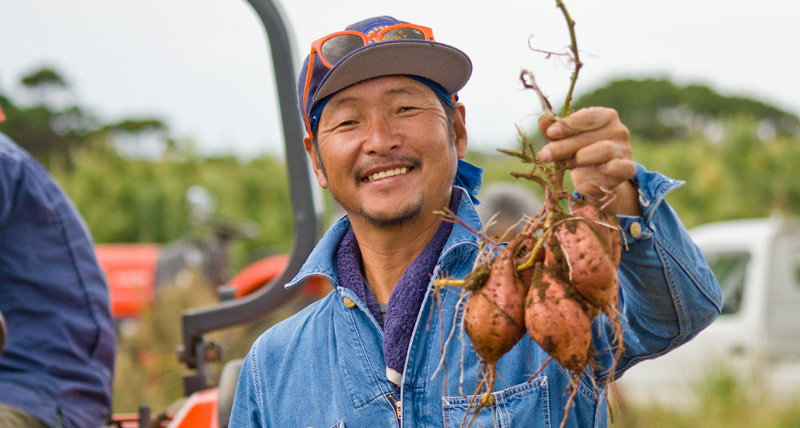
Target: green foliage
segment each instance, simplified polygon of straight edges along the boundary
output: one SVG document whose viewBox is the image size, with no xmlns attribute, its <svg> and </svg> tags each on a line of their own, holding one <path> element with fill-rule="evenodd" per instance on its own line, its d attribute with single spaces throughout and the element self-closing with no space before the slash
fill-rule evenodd
<svg viewBox="0 0 800 428">
<path fill-rule="evenodd" d="M 57 164 L 64 166 L 71 167 L 72 163 L 72 153 L 87 137 L 87 127 L 93 121 L 78 106 L 72 106 L 64 109 L 54 110 L 43 104 L 39 104 L 28 107 L 17 106 L 6 96 L 0 93 L 0 100 L 7 119 L 0 127 L 0 131 L 6 134 L 29 152 L 47 167 Z"/>
<path fill-rule="evenodd" d="M 263 157 L 245 161 L 231 157 L 215 158 L 199 158 L 191 155 L 178 160 L 166 158 L 155 160 L 125 158 L 109 150 L 82 150 L 75 155 L 75 169 L 55 169 L 50 171 L 72 199 L 84 218 L 97 243 L 134 242 L 150 242 L 163 243 L 177 239 L 188 234 L 200 238 L 209 231 L 191 225 L 185 197 L 186 192 L 192 185 L 200 185 L 208 189 L 218 200 L 216 220 L 234 223 L 252 222 L 258 226 L 258 236 L 238 243 L 234 250 L 234 267 L 240 267 L 248 261 L 247 254 L 258 248 L 268 247 L 281 252 L 288 252 L 291 236 L 292 222 L 285 166 L 270 157 Z"/>
<path fill-rule="evenodd" d="M 667 200 L 680 214 L 682 219 L 688 227 L 711 221 L 768 216 L 777 210 L 787 215 L 800 215 L 800 185 L 797 181 L 797 167 L 800 163 L 800 142 L 799 138 L 779 137 L 764 143 L 758 138 L 755 124 L 751 118 L 728 122 L 724 128 L 727 135 L 720 143 L 712 143 L 698 137 L 675 141 L 667 145 L 652 145 L 636 141 L 632 141 L 634 159 L 653 171 L 657 171 L 676 179 L 686 181 L 688 185 L 669 194 Z"/>
<path fill-rule="evenodd" d="M 647 141 L 662 141 L 690 136 L 693 132 L 700 131 L 711 122 L 729 120 L 739 117 L 747 117 L 763 122 L 774 129 L 777 134 L 788 137 L 798 131 L 800 122 L 797 116 L 751 98 L 720 95 L 707 86 L 694 84 L 681 87 L 666 79 L 624 79 L 613 81 L 587 94 L 581 96 L 575 103 L 576 108 L 588 106 L 605 106 L 615 108 L 619 113 L 621 119 L 635 136 Z"/>
<path fill-rule="evenodd" d="M 61 97 L 60 102 L 56 95 L 67 95 L 68 85 L 59 72 L 49 67 L 43 67 L 22 77 L 20 83 L 30 102 L 26 105 L 16 103 L 7 96 L 0 92 L 0 102 L 6 112 L 7 119 L 0 129 L 29 152 L 48 168 L 56 166 L 73 167 L 73 153 L 90 145 L 96 149 L 104 150 L 113 147 L 120 149 L 136 149 L 138 144 L 146 138 L 155 138 L 163 142 L 162 149 L 174 149 L 175 143 L 169 136 L 169 126 L 158 118 L 128 118 L 115 123 L 105 124 L 78 105 L 72 103 L 72 97 Z"/>
<path fill-rule="evenodd" d="M 688 227 L 714 221 L 769 216 L 775 211 L 790 216 L 800 215 L 800 184 L 797 180 L 797 167 L 800 163 L 800 134 L 792 136 L 780 136 L 764 141 L 758 132 L 759 126 L 755 119 L 744 116 L 720 122 L 718 141 L 711 141 L 702 134 L 680 139 L 674 139 L 655 145 L 632 134 L 633 159 L 648 168 L 689 184 L 668 194 L 667 200 Z M 497 153 L 470 153 L 467 159 L 485 169 L 484 184 L 499 181 L 515 182 L 527 187 L 541 196 L 538 187 L 524 180 L 516 181 L 508 175 L 508 171 L 520 171 L 526 168 L 518 159 Z M 571 186 L 567 180 L 565 187 Z"/>
<path fill-rule="evenodd" d="M 168 130 L 168 126 L 160 119 L 148 118 L 150 119 L 125 119 L 121 121 L 104 126 L 104 129 L 119 132 L 130 134 L 138 134 L 156 132 L 163 132 Z"/>
<path fill-rule="evenodd" d="M 63 88 L 67 88 L 68 84 L 58 71 L 50 67 L 42 67 L 27 74 L 21 78 L 21 84 L 29 88 L 40 88 L 44 87 Z"/>
</svg>

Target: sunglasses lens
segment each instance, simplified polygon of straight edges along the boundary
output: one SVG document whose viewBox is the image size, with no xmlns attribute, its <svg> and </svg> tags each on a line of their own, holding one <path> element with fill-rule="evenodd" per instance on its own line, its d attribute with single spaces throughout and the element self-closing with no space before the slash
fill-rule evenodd
<svg viewBox="0 0 800 428">
<path fill-rule="evenodd" d="M 330 38 L 321 45 L 322 55 L 329 64 L 334 65 L 345 56 L 354 50 L 364 46 L 364 41 L 360 37 L 353 35 L 341 35 Z"/>
<path fill-rule="evenodd" d="M 382 40 L 384 41 L 393 40 L 412 39 L 425 40 L 426 38 L 424 34 L 419 30 L 408 27 L 403 28 L 397 28 L 389 31 L 384 34 Z"/>
</svg>

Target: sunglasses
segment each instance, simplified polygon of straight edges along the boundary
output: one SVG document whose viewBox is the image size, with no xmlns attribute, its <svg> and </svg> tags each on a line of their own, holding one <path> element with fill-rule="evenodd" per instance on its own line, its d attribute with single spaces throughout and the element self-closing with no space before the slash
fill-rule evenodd
<svg viewBox="0 0 800 428">
<path fill-rule="evenodd" d="M 315 54 L 326 68 L 330 69 L 343 58 L 355 50 L 372 43 L 399 40 L 413 40 L 434 41 L 433 33 L 431 28 L 413 24 L 402 23 L 387 27 L 375 33 L 367 34 L 355 31 L 342 31 L 333 33 L 316 40 L 312 44 L 303 97 L 303 106 L 306 106 L 308 93 L 314 64 Z M 313 137 L 309 118 L 304 109 L 305 123 L 309 136 Z"/>
<path fill-rule="evenodd" d="M 410 24 L 397 24 L 385 28 L 376 33 L 369 34 L 353 31 L 342 31 L 333 33 L 319 39 L 312 44 L 311 54 L 317 53 L 323 64 L 329 69 L 340 60 L 352 51 L 372 43 L 395 40 L 423 40 L 430 41 L 434 40 L 431 28 Z"/>
</svg>

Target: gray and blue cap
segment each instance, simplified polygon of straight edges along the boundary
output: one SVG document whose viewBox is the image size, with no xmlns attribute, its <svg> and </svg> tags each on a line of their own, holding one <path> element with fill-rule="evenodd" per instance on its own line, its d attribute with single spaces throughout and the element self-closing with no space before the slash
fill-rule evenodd
<svg viewBox="0 0 800 428">
<path fill-rule="evenodd" d="M 313 52 L 307 56 L 300 71 L 297 83 L 298 102 L 309 135 L 313 134 L 324 104 L 331 95 L 354 84 L 376 77 L 395 75 L 417 76 L 442 97 L 452 101 L 451 95 L 456 93 L 465 86 L 472 72 L 471 61 L 465 53 L 451 46 L 431 40 L 421 39 L 391 39 L 362 45 L 344 55 L 330 69 L 323 63 L 318 52 Z M 388 16 L 380 16 L 363 20 L 348 26 L 345 30 L 371 35 L 393 25 L 407 23 Z M 309 74 L 309 63 L 312 67 Z"/>
</svg>

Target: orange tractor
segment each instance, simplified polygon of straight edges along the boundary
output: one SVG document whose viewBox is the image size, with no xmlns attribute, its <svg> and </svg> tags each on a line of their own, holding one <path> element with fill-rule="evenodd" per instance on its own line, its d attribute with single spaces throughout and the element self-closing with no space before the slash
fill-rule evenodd
<svg viewBox="0 0 800 428">
<path fill-rule="evenodd" d="M 230 361 L 224 366 L 218 380 L 211 372 L 209 363 L 221 360 L 221 351 L 218 345 L 204 338 L 204 333 L 255 321 L 268 315 L 302 293 L 320 295 L 331 289 L 324 279 L 312 279 L 304 286 L 287 290 L 283 286 L 295 276 L 318 240 L 321 227 L 321 212 L 315 204 L 315 193 L 320 190 L 311 184 L 311 174 L 303 146 L 303 126 L 296 102 L 295 75 L 295 59 L 287 27 L 281 13 L 272 0 L 248 0 L 262 22 L 267 34 L 274 69 L 283 130 L 294 225 L 292 248 L 288 256 L 275 256 L 263 259 L 245 268 L 220 288 L 227 291 L 218 304 L 188 311 L 182 315 L 183 339 L 178 351 L 179 358 L 188 368 L 183 381 L 186 400 L 176 413 L 151 420 L 149 408 L 142 406 L 137 414 L 119 414 L 112 417 L 109 426 L 120 428 L 168 427 L 173 428 L 223 428 L 227 425 L 242 360 Z M 158 247 L 138 246 L 99 249 L 99 256 L 113 287 L 115 310 L 118 317 L 135 316 L 141 308 L 142 299 L 153 299 L 159 254 Z"/>
</svg>

